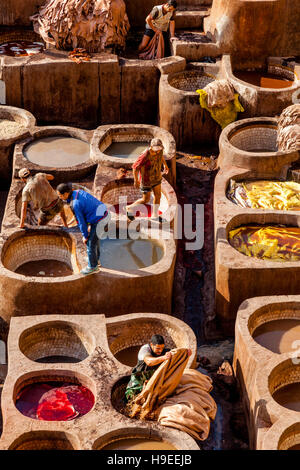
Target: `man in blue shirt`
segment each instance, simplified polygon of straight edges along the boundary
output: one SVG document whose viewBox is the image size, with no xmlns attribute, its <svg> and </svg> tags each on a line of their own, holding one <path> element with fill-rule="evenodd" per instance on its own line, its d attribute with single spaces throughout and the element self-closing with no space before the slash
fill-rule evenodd
<svg viewBox="0 0 300 470">
<path fill-rule="evenodd" d="M 110 220 L 110 213 L 107 208 L 106 205 L 87 192 L 81 189 L 73 191 L 71 183 L 63 183 L 57 186 L 58 197 L 70 205 L 70 206 L 76 218 L 80 230 L 83 236 L 83 241 L 87 246 L 88 266 L 80 272 L 85 275 L 91 274 L 100 270 L 100 240 L 103 236 L 106 227 Z"/>
</svg>

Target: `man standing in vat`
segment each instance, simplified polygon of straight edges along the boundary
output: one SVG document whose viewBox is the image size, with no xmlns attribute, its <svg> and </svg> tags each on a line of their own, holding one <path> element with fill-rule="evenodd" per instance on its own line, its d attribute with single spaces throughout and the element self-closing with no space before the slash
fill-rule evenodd
<svg viewBox="0 0 300 470">
<path fill-rule="evenodd" d="M 154 204 L 152 218 L 158 220 L 161 224 L 163 220 L 158 214 L 161 196 L 161 190 L 162 174 L 168 174 L 169 170 L 166 162 L 163 156 L 163 145 L 161 140 L 157 138 L 153 138 L 150 143 L 150 147 L 141 154 L 133 165 L 134 187 L 140 189 L 143 194 L 142 198 L 127 206 L 126 207 L 126 213 L 129 220 L 133 220 L 134 216 L 131 211 L 136 206 L 147 204 L 150 202 L 151 192 L 154 194 Z M 162 166 L 164 167 L 164 171 L 162 173 Z"/>
<path fill-rule="evenodd" d="M 28 204 L 31 200 L 35 209 L 39 209 L 40 211 L 38 219 L 38 225 L 45 225 L 49 222 L 59 213 L 61 217 L 64 226 L 68 227 L 63 204 L 56 192 L 48 182 L 54 179 L 54 176 L 46 173 L 38 173 L 34 176 L 31 176 L 29 169 L 23 167 L 18 174 L 19 178 L 25 183 L 22 193 L 22 204 L 19 228 L 24 228 L 27 212 Z"/>
<path fill-rule="evenodd" d="M 150 13 L 146 18 L 146 25 L 144 34 L 141 42 L 137 50 L 141 53 L 146 50 L 149 45 L 150 39 L 151 41 L 156 34 L 161 33 L 163 37 L 164 43 L 164 48 L 167 49 L 168 41 L 168 29 L 170 29 L 170 34 L 171 38 L 175 38 L 175 11 L 177 7 L 177 3 L 176 0 L 169 0 L 168 2 L 162 5 L 154 6 Z"/>
<path fill-rule="evenodd" d="M 76 218 L 80 230 L 83 236 L 83 241 L 87 247 L 88 266 L 81 271 L 81 274 L 86 275 L 92 274 L 99 271 L 101 266 L 100 259 L 100 240 L 104 237 L 105 229 L 109 222 L 111 217 L 110 213 L 105 204 L 97 199 L 86 191 L 81 189 L 73 191 L 71 183 L 61 183 L 57 188 L 59 198 L 69 204 Z"/>
</svg>

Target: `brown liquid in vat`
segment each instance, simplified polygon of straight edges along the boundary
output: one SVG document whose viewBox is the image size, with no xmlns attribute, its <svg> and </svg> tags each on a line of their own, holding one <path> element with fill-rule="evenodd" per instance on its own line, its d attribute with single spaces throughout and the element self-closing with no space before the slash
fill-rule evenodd
<svg viewBox="0 0 300 470">
<path fill-rule="evenodd" d="M 300 340 L 300 319 L 281 319 L 268 322 L 261 325 L 254 331 L 253 337 L 257 343 L 269 350 L 275 353 L 279 354 L 294 351 L 293 345 L 295 341 Z"/>
<path fill-rule="evenodd" d="M 73 272 L 66 263 L 56 260 L 52 260 L 45 260 L 30 261 L 20 266 L 15 272 L 26 276 L 47 277 L 58 277 L 69 276 L 73 274 Z"/>
<path fill-rule="evenodd" d="M 256 71 L 238 71 L 233 74 L 239 79 L 255 86 L 266 88 L 278 89 L 291 87 L 294 82 L 279 76 L 273 74 Z"/>
<path fill-rule="evenodd" d="M 300 382 L 294 383 L 287 385 L 276 391 L 273 395 L 274 400 L 282 406 L 288 409 L 295 411 L 300 411 Z"/>
<path fill-rule="evenodd" d="M 87 162 L 90 157 L 90 147 L 88 143 L 76 138 L 58 136 L 56 137 L 47 137 L 38 139 L 31 143 L 25 148 L 24 153 L 25 157 L 31 162 L 41 166 L 52 167 L 66 167 L 75 166 Z"/>
<path fill-rule="evenodd" d="M 132 142 L 113 142 L 104 152 L 106 155 L 122 158 L 138 157 L 149 145 L 145 142 L 136 141 Z"/>
<path fill-rule="evenodd" d="M 122 350 L 115 354 L 115 358 L 120 362 L 126 365 L 133 367 L 137 364 L 138 351 L 142 345 L 138 345 L 140 346 L 133 346 Z"/>
<path fill-rule="evenodd" d="M 140 438 L 129 438 L 127 439 L 121 439 L 117 441 L 111 443 L 101 449 L 102 450 L 175 450 L 177 449 L 167 442 L 161 441 L 157 441 L 148 439 Z"/>
<path fill-rule="evenodd" d="M 300 444 L 297 444 L 297 445 L 291 447 L 287 450 L 300 450 Z"/>
<path fill-rule="evenodd" d="M 80 362 L 80 359 L 74 357 L 66 356 L 47 356 L 35 360 L 35 362 L 42 363 L 48 363 L 46 364 L 55 363 L 76 363 Z"/>
</svg>

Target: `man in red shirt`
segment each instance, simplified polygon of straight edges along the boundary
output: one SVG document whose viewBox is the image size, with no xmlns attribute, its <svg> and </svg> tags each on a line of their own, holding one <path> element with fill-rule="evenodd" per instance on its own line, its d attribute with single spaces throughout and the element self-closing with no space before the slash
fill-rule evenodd
<svg viewBox="0 0 300 470">
<path fill-rule="evenodd" d="M 150 202 L 151 192 L 153 190 L 154 198 L 154 205 L 152 217 L 162 222 L 161 217 L 158 217 L 158 209 L 160 204 L 161 194 L 161 183 L 163 174 L 168 174 L 169 170 L 166 162 L 163 156 L 163 145 L 160 139 L 156 138 L 151 140 L 150 147 L 143 152 L 132 166 L 134 181 L 134 187 L 139 188 L 143 194 L 142 198 L 136 201 L 133 204 L 126 206 L 127 216 L 132 221 L 134 217 L 130 210 L 136 206 L 143 204 L 147 204 Z M 164 167 L 164 171 L 162 173 L 162 166 Z"/>
</svg>

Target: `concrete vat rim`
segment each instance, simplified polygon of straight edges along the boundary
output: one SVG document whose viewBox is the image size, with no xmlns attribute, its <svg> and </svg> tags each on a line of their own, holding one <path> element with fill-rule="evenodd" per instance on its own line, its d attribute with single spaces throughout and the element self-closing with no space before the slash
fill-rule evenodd
<svg viewBox="0 0 300 470">
<path fill-rule="evenodd" d="M 122 158 L 114 157 L 108 155 L 102 152 L 99 147 L 102 141 L 108 136 L 120 133 L 126 135 L 126 131 L 134 132 L 135 129 L 141 129 L 149 133 L 149 139 L 156 137 L 163 137 L 168 142 L 169 146 L 168 152 L 164 155 L 167 161 L 177 156 L 176 155 L 176 144 L 172 135 L 166 130 L 157 126 L 148 124 L 133 124 L 119 124 L 99 126 L 94 132 L 91 142 L 91 157 L 95 163 L 100 163 L 106 166 L 111 166 L 116 168 L 123 167 L 128 169 L 131 168 L 132 164 L 136 159 L 136 157 L 130 160 Z"/>
<path fill-rule="evenodd" d="M 17 117 L 24 121 L 24 130 L 20 132 L 14 136 L 10 138 L 0 139 L 0 145 L 8 146 L 19 140 L 29 137 L 36 125 L 36 119 L 33 114 L 26 110 L 18 107 L 4 105 L 0 105 L 0 118 L 7 116 L 13 118 L 12 120 L 15 121 L 14 117 Z"/>
<path fill-rule="evenodd" d="M 14 164 L 15 174 L 17 169 L 24 167 L 26 167 L 34 171 L 55 172 L 73 173 L 77 171 L 88 170 L 88 169 L 92 170 L 95 165 L 91 157 L 91 140 L 88 135 L 89 131 L 82 129 L 69 126 L 48 126 L 36 127 L 29 137 L 15 146 L 14 159 Z M 62 136 L 71 137 L 80 140 L 89 144 L 90 146 L 90 156 L 88 161 L 73 166 L 65 167 L 55 167 L 39 165 L 30 161 L 25 157 L 24 152 L 25 148 L 31 143 L 41 138 L 52 137 L 64 137 Z"/>
</svg>

